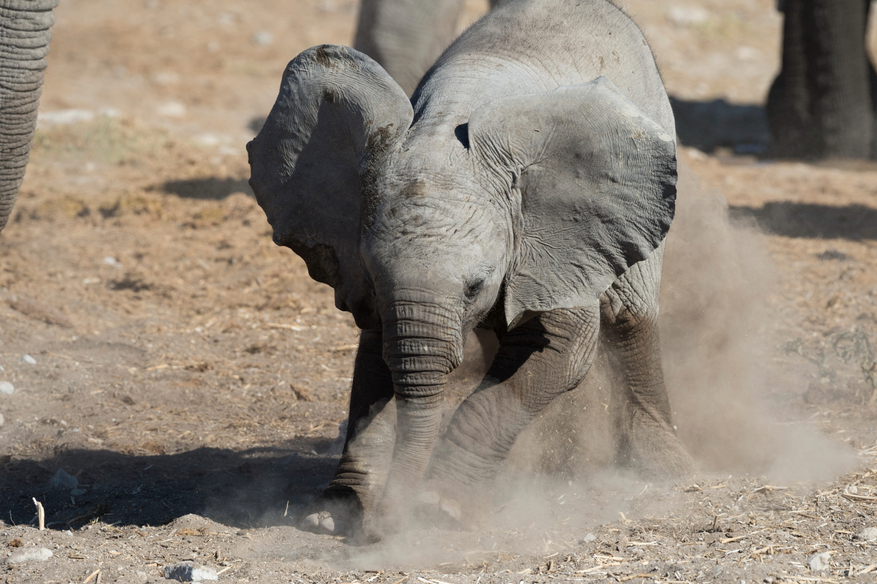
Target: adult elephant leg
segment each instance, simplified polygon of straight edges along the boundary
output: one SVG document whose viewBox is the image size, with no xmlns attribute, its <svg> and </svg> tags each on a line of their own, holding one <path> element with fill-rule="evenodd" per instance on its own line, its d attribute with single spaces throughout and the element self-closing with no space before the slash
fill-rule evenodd
<svg viewBox="0 0 877 584">
<path fill-rule="evenodd" d="M 811 118 L 811 106 L 812 98 L 809 76 L 812 48 L 807 44 L 808 19 L 805 14 L 805 0 L 786 0 L 784 7 L 781 70 L 771 86 L 767 99 L 766 110 L 773 143 L 772 147 L 774 155 L 785 157 L 800 157 L 815 156 L 822 150 L 817 128 Z"/>
<path fill-rule="evenodd" d="M 774 152 L 781 156 L 870 158 L 874 128 L 868 58 L 865 47 L 865 31 L 868 0 L 787 0 L 785 4 L 782 70 L 769 94 L 767 111 L 774 140 Z"/>
<path fill-rule="evenodd" d="M 558 310 L 542 314 L 499 336 L 500 345 L 492 366 L 476 391 L 464 401 L 455 413 L 438 447 L 418 502 L 430 512 L 449 519 L 459 526 L 469 528 L 483 522 L 489 512 L 491 484 L 520 432 L 557 396 L 576 387 L 584 377 L 593 359 L 600 325 L 599 307 L 586 309 Z"/>
<path fill-rule="evenodd" d="M 463 0 L 362 0 L 358 20 L 354 48 L 368 55 L 379 63 L 410 97 L 423 75 L 455 38 L 457 33 L 456 26 L 463 8 Z"/>
<path fill-rule="evenodd" d="M 306 508 L 299 524 L 300 528 L 317 533 L 350 534 L 361 530 L 364 516 L 372 511 L 380 497 L 393 451 L 396 418 L 391 375 L 382 357 L 382 334 L 378 331 L 362 331 L 356 358 L 351 394 L 347 433 L 341 458 L 333 478 L 326 490 Z"/>
<path fill-rule="evenodd" d="M 664 243 L 646 260 L 636 264 L 618 279 L 601 297 L 602 327 L 610 358 L 620 382 L 614 397 L 619 433 L 618 462 L 636 470 L 646 478 L 669 478 L 688 472 L 691 467 L 691 460 L 678 438 L 671 419 L 671 412 L 663 375 L 658 324 L 658 300 Z"/>
<path fill-rule="evenodd" d="M 50 28 L 54 22 L 52 10 L 57 4 L 57 0 L 0 0 L 0 230 L 5 226 L 23 178 L 35 129 L 38 105 L 50 38 Z"/>
<path fill-rule="evenodd" d="M 812 2 L 815 34 L 813 40 L 816 46 L 815 71 L 815 107 L 823 136 L 825 148 L 824 155 L 828 157 L 870 158 L 873 126 L 868 58 L 865 45 L 866 11 L 868 0 L 809 0 Z"/>
</svg>

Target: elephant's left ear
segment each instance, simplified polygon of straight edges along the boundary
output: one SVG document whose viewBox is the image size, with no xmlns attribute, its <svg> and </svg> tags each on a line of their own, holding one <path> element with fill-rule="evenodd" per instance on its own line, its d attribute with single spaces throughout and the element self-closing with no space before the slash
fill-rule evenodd
<svg viewBox="0 0 877 584">
<path fill-rule="evenodd" d="M 487 168 L 502 173 L 521 212 L 517 235 L 517 252 L 506 281 L 505 310 L 508 326 L 513 327 L 529 314 L 561 308 L 578 308 L 593 305 L 612 282 L 632 265 L 647 258 L 665 237 L 674 215 L 676 191 L 676 150 L 674 138 L 627 99 L 608 79 L 602 77 L 584 85 L 561 87 L 549 93 L 500 99 L 478 108 L 469 120 L 469 138 L 473 153 L 484 161 Z"/>
</svg>

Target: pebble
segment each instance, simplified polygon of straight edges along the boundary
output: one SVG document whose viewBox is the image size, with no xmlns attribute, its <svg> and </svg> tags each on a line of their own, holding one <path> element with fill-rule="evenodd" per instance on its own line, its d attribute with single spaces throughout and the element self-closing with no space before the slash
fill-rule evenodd
<svg viewBox="0 0 877 584">
<path fill-rule="evenodd" d="M 274 41 L 274 37 L 270 32 L 266 31 L 260 31 L 251 36 L 251 41 L 254 45 L 259 46 L 263 46 L 270 45 Z"/>
<path fill-rule="evenodd" d="M 187 108 L 183 103 L 175 101 L 168 101 L 156 107 L 156 113 L 162 117 L 179 118 L 186 116 Z"/>
<path fill-rule="evenodd" d="M 596 540 L 596 536 L 592 533 L 588 533 L 583 539 L 583 543 L 588 543 Z"/>
<path fill-rule="evenodd" d="M 827 570 L 830 566 L 830 552 L 822 552 L 811 556 L 808 560 L 807 563 L 811 571 L 817 572 Z"/>
<path fill-rule="evenodd" d="M 93 120 L 96 114 L 92 111 L 77 109 L 69 109 L 51 112 L 40 112 L 38 116 L 38 127 L 57 125 L 68 125 L 83 122 L 87 122 Z"/>
<path fill-rule="evenodd" d="M 14 392 L 14 386 L 10 383 L 6 381 L 0 381 L 0 394 L 12 395 Z"/>
<path fill-rule="evenodd" d="M 190 562 L 183 562 L 170 566 L 165 566 L 164 571 L 165 579 L 175 580 L 185 582 L 209 580 L 218 580 L 218 576 L 215 570 Z"/>
<path fill-rule="evenodd" d="M 704 8 L 693 6 L 672 6 L 666 10 L 666 17 L 675 25 L 681 27 L 686 27 L 701 24 L 707 21 L 711 14 Z"/>
<path fill-rule="evenodd" d="M 873 527 L 868 527 L 859 532 L 856 537 L 862 541 L 873 541 L 877 540 L 877 528 Z"/>
<path fill-rule="evenodd" d="M 20 360 L 22 362 L 27 363 L 33 365 L 35 365 L 37 362 L 33 357 L 27 354 L 23 356 L 22 356 Z"/>
<path fill-rule="evenodd" d="M 2 427 L 5 421 L 3 416 L 4 415 L 0 414 L 0 427 Z"/>
<path fill-rule="evenodd" d="M 78 485 L 78 479 L 60 468 L 49 481 L 49 488 L 54 489 L 59 488 L 72 489 L 76 489 Z"/>
<path fill-rule="evenodd" d="M 44 561 L 53 556 L 53 553 L 48 548 L 39 548 L 24 550 L 11 554 L 6 561 L 10 564 L 22 563 L 30 561 Z"/>
</svg>

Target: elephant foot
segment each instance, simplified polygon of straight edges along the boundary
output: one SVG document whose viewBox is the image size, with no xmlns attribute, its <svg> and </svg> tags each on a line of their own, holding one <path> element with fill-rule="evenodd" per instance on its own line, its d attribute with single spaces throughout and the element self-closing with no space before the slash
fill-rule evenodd
<svg viewBox="0 0 877 584">
<path fill-rule="evenodd" d="M 309 504 L 300 517 L 298 524 L 299 529 L 313 533 L 326 535 L 347 536 L 357 532 L 362 525 L 364 513 L 362 503 L 355 493 L 342 493 L 326 491 Z"/>
<path fill-rule="evenodd" d="M 428 481 L 418 495 L 415 502 L 415 515 L 418 520 L 424 520 L 439 528 L 451 530 L 470 531 L 477 529 L 487 523 L 490 513 L 490 498 L 475 494 L 468 489 L 460 488 L 459 484 L 452 488 L 446 488 L 433 481 Z"/>
<path fill-rule="evenodd" d="M 629 468 L 646 480 L 663 481 L 670 480 L 690 474 L 693 469 L 693 461 L 673 431 L 662 429 L 648 429 L 641 428 L 637 432 L 632 432 L 619 451 L 618 462 L 623 466 Z"/>
<path fill-rule="evenodd" d="M 335 521 L 330 511 L 321 511 L 307 515 L 299 522 L 299 526 L 302 530 L 314 533 L 335 535 Z"/>
</svg>

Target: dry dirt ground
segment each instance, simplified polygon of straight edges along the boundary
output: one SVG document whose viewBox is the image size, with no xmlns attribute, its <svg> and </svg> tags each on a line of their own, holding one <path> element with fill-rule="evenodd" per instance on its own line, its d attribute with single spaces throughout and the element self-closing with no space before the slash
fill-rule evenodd
<svg viewBox="0 0 877 584">
<path fill-rule="evenodd" d="M 874 351 L 877 305 L 877 169 L 872 165 L 813 165 L 756 158 L 767 145 L 761 103 L 779 64 L 779 19 L 772 0 L 632 0 L 625 4 L 650 37 L 678 112 L 686 169 L 676 225 L 668 243 L 662 318 L 667 376 L 680 434 L 697 461 L 698 473 L 672 484 L 650 484 L 603 469 L 597 444 L 606 424 L 599 379 L 590 383 L 590 406 L 566 397 L 522 438 L 496 497 L 493 523 L 475 533 L 456 533 L 415 526 L 400 537 L 368 547 L 295 529 L 297 513 L 332 475 L 358 334 L 349 316 L 334 310 L 330 290 L 309 280 L 301 260 L 272 244 L 269 229 L 247 186 L 246 143 L 272 104 L 284 65 L 302 49 L 321 42 L 350 43 L 356 11 L 354 0 L 61 0 L 41 107 L 42 118 L 26 179 L 12 220 L 0 238 L 0 378 L 15 388 L 0 399 L 0 582 L 164 582 L 164 567 L 189 559 L 215 571 L 227 582 L 606 582 L 874 582 L 877 578 L 877 544 L 864 529 L 877 527 L 877 446 Z M 5 560 L 43 547 L 53 553 L 47 560 L 12 563 Z M 44 505 L 47 529 L 38 531 L 34 499 Z M 466 11 L 470 22 L 484 8 L 473 2 Z"/>
</svg>

